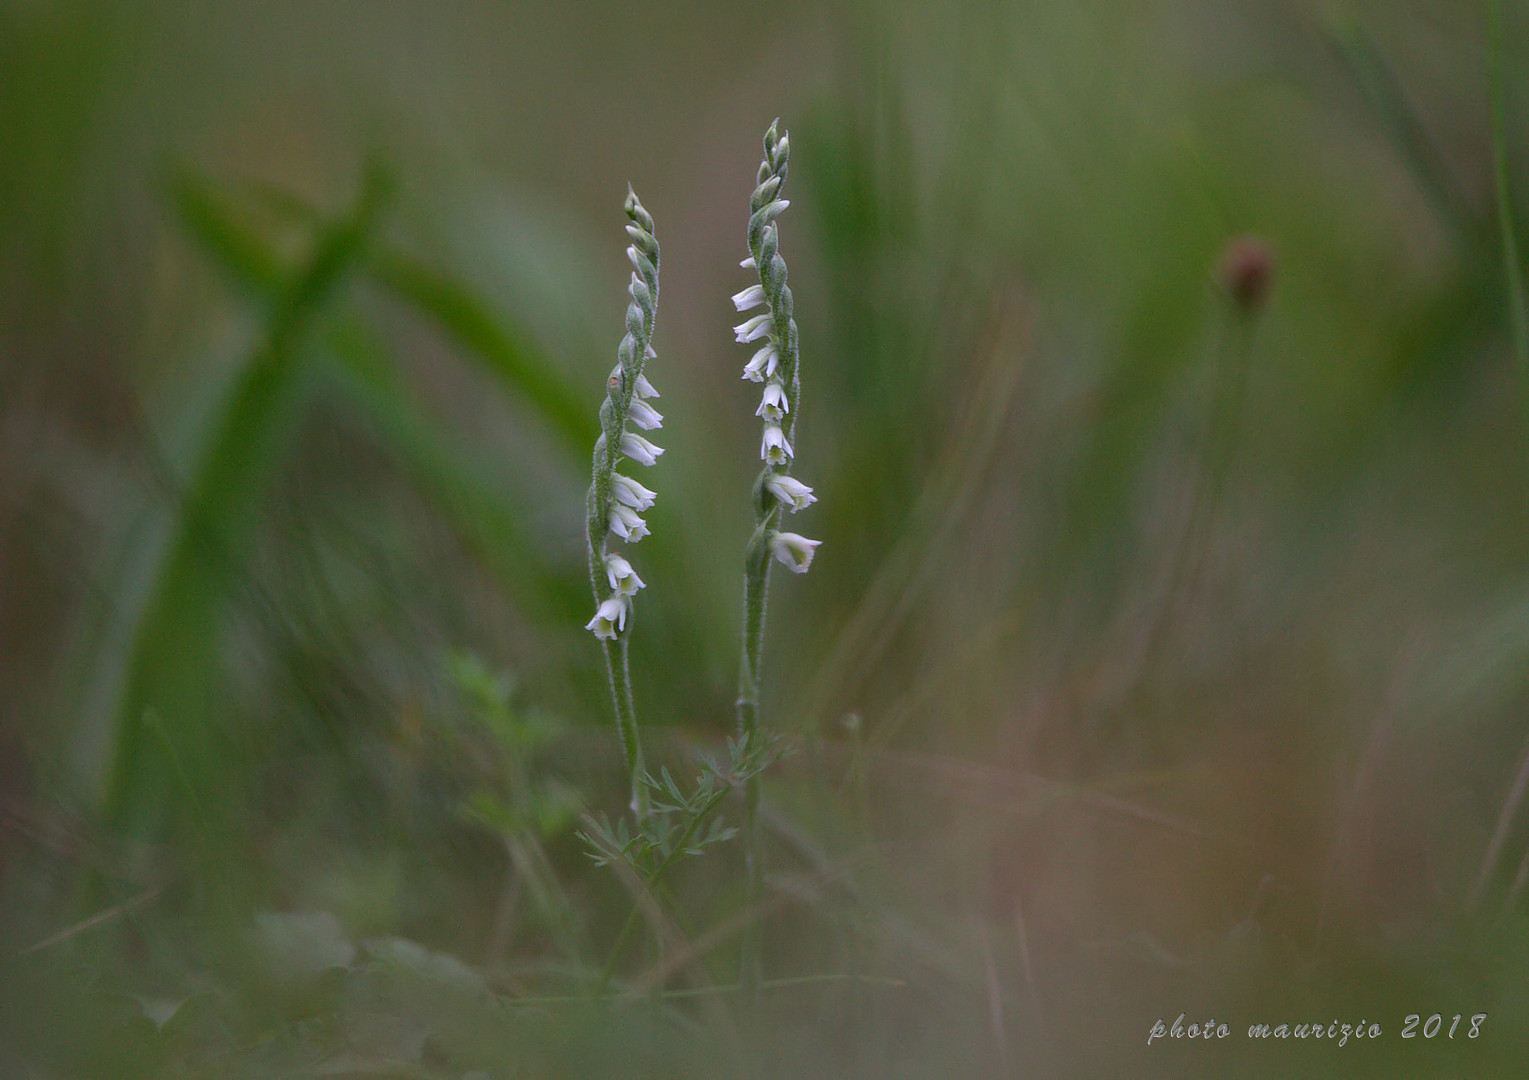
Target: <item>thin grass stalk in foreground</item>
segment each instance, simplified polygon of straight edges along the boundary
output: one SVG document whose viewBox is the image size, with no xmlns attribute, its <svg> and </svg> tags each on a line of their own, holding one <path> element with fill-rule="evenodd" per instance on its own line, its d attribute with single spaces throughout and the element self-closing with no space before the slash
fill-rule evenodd
<svg viewBox="0 0 1529 1080">
<path fill-rule="evenodd" d="M 659 246 L 653 232 L 654 222 L 630 188 L 624 208 L 631 222 L 625 227 L 632 241 L 626 252 L 633 266 L 626 317 L 626 331 L 618 348 L 618 363 L 607 379 L 607 395 L 599 411 L 601 430 L 594 447 L 592 484 L 587 499 L 587 539 L 590 576 L 598 611 L 586 626 L 600 640 L 605 656 L 617 723 L 623 746 L 631 793 L 631 808 L 640 824 L 648 819 L 649 798 L 643 779 L 645 769 L 632 693 L 628 657 L 628 626 L 634 594 L 645 585 L 622 555 L 607 551 L 611 533 L 632 544 L 647 534 L 646 524 L 637 513 L 652 506 L 656 494 L 615 470 L 625 457 L 650 466 L 664 451 L 626 428 L 628 421 L 648 431 L 660 427 L 662 418 L 645 400 L 659 395 L 642 374 L 646 359 L 652 357 L 651 343 L 658 293 Z"/>
<path fill-rule="evenodd" d="M 1522 274 L 1514 221 L 1507 153 L 1504 14 L 1501 0 L 1487 0 L 1490 132 L 1493 157 L 1494 185 L 1513 349 L 1518 366 L 1525 414 L 1529 418 L 1529 317 L 1526 313 Z M 1526 741 L 1524 755 L 1490 841 L 1468 904 L 1473 911 L 1479 907 L 1488 888 L 1529 781 L 1529 741 Z M 1510 889 L 1507 909 L 1511 910 L 1529 877 L 1529 850 Z"/>
<path fill-rule="evenodd" d="M 1529 378 L 1529 313 L 1526 313 L 1522 271 L 1515 228 L 1508 165 L 1503 10 L 1502 0 L 1487 0 L 1490 122 L 1496 207 L 1499 224 L 1513 350 L 1519 365 L 1521 378 Z"/>
<path fill-rule="evenodd" d="M 739 343 L 763 342 L 744 369 L 743 378 L 765 385 L 757 413 L 764 425 L 760 452 L 764 465 L 753 489 L 757 524 L 746 549 L 742 651 L 737 709 L 739 742 L 746 749 L 758 744 L 759 681 L 771 554 L 796 572 L 806 572 L 819 542 L 777 530 L 783 507 L 795 512 L 816 501 L 810 488 L 789 476 L 799 409 L 798 335 L 786 263 L 780 253 L 776 219 L 790 204 L 778 196 L 788 174 L 789 136 L 778 132 L 778 118 L 764 135 L 764 159 L 759 168 L 748 229 L 749 257 L 740 265 L 757 271 L 758 282 L 731 298 L 740 313 L 766 306 L 765 313 L 752 316 L 734 329 Z M 749 909 L 757 907 L 761 891 L 762 869 L 756 825 L 759 791 L 757 775 L 746 782 L 743 833 L 747 879 L 746 896 Z M 760 934 L 757 922 L 744 934 L 741 977 L 746 993 L 752 995 L 760 984 Z"/>
</svg>

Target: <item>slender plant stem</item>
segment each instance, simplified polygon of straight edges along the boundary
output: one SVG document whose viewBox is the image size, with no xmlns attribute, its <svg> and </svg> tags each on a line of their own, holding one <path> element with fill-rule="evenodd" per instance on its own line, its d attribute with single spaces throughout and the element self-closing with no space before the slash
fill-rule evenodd
<svg viewBox="0 0 1529 1080">
<path fill-rule="evenodd" d="M 656 890 L 663 875 L 676 859 L 684 852 L 700 826 L 731 791 L 725 787 L 713 795 L 702 807 L 699 812 L 691 816 L 679 837 L 663 860 L 646 877 L 645 884 L 650 891 Z M 606 987 L 613 975 L 615 965 L 624 944 L 635 924 L 640 911 L 640 905 L 635 903 L 616 939 L 602 973 L 600 984 Z"/>
<path fill-rule="evenodd" d="M 1487 0 L 1487 17 L 1490 125 L 1495 195 L 1512 345 L 1521 380 L 1529 380 L 1529 316 L 1526 312 L 1522 269 L 1519 256 L 1508 164 L 1504 10 L 1502 0 Z M 1471 899 L 1472 909 L 1480 906 L 1529 779 L 1529 742 L 1525 754 L 1489 845 Z M 1510 889 L 1510 907 L 1523 887 L 1529 859 L 1529 852 Z M 1529 385 L 1520 387 L 1526 411 L 1529 416 Z"/>
<path fill-rule="evenodd" d="M 1525 739 L 1519 766 L 1499 816 L 1497 823 L 1486 850 L 1470 900 L 1470 907 L 1473 911 L 1479 908 L 1489 887 L 1519 808 L 1529 790 L 1529 739 Z"/>
<path fill-rule="evenodd" d="M 1522 377 L 1529 378 L 1529 315 L 1526 311 L 1522 268 L 1519 257 L 1510 184 L 1507 141 L 1504 14 L 1501 0 L 1487 0 L 1490 118 L 1495 194 L 1509 310 L 1512 344 Z"/>
<path fill-rule="evenodd" d="M 618 640 L 602 641 L 610 683 L 618 730 L 622 743 L 631 793 L 631 808 L 640 823 L 646 821 L 650 812 L 649 792 L 641 780 L 645 773 L 645 765 L 632 692 L 628 657 L 629 649 L 627 637 L 623 636 Z"/>
<path fill-rule="evenodd" d="M 1164 649 L 1199 589 L 1210 544 L 1214 534 L 1225 480 L 1234 453 L 1249 362 L 1252 316 L 1241 310 L 1229 312 L 1214 345 L 1214 382 L 1209 420 L 1187 517 L 1173 544 L 1162 601 L 1152 618 L 1141 654 L 1141 674 L 1154 670 Z"/>
<path fill-rule="evenodd" d="M 737 701 L 738 735 L 741 743 L 752 748 L 758 737 L 759 676 L 762 657 L 770 562 L 766 536 L 775 514 L 768 513 L 756 529 L 747 550 L 744 592 L 744 637 L 740 669 L 740 687 Z M 760 785 L 755 774 L 745 782 L 742 834 L 746 878 L 745 901 L 748 910 L 757 907 L 762 891 L 762 863 L 758 844 L 757 819 Z M 740 978 L 747 996 L 752 997 L 757 990 L 761 975 L 762 935 L 759 923 L 751 918 L 742 935 Z"/>
<path fill-rule="evenodd" d="M 909 984 L 902 979 L 853 973 L 823 973 L 773 979 L 760 983 L 758 990 L 773 990 L 840 982 L 852 982 L 867 985 L 901 989 Z M 666 990 L 657 995 L 663 1000 L 680 1000 L 735 993 L 745 989 L 738 983 L 701 987 Z M 580 1004 L 589 1000 L 587 996 L 575 995 L 540 995 L 501 999 L 503 1006 L 541 1007 L 563 1004 Z M 622 993 L 611 995 L 603 995 L 603 999 L 614 1001 L 629 1000 L 634 1002 L 650 995 L 634 993 Z"/>
</svg>

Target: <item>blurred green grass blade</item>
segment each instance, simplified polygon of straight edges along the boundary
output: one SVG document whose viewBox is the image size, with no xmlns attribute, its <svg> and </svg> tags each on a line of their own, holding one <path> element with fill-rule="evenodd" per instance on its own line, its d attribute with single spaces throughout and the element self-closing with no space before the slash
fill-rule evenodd
<svg viewBox="0 0 1529 1080">
<path fill-rule="evenodd" d="M 596 413 L 589 400 L 574 390 L 548 358 L 519 338 L 482 300 L 454 277 L 394 251 L 379 251 L 370 268 L 378 280 L 430 317 L 461 346 L 478 359 L 490 374 L 525 398 L 552 429 L 572 457 L 581 463 L 586 459 L 597 435 Z"/>
<path fill-rule="evenodd" d="M 425 497 L 442 512 L 455 530 L 530 617 L 565 623 L 581 615 L 588 602 L 581 558 L 562 568 L 549 563 L 546 544 L 528 533 L 523 517 L 506 507 L 505 500 L 436 423 L 414 404 L 416 397 L 398 375 L 397 366 L 387 358 L 383 345 L 352 321 L 332 330 L 325 345 L 336 364 L 340 387 L 373 424 L 381 440 Z"/>
<path fill-rule="evenodd" d="M 258 513 L 262 495 L 301 404 L 301 360 L 313 326 L 340 285 L 364 257 L 383 199 L 385 183 L 374 171 L 349 217 L 319 231 L 309 262 L 275 297 L 264 339 L 237 380 L 224 409 L 207 434 L 172 524 L 170 536 L 132 637 L 125 676 L 111 716 L 104 787 L 99 787 L 106 819 L 122 826 L 144 826 L 158 815 L 176 787 L 203 785 L 197 803 L 216 814 L 227 801 L 211 794 L 221 772 L 221 748 L 213 733 L 221 712 L 217 699 L 221 614 L 238 574 L 239 549 Z M 151 732 L 144 716 L 152 708 L 158 732 Z"/>
<path fill-rule="evenodd" d="M 595 410 L 590 401 L 567 381 L 551 358 L 529 343 L 466 284 L 452 275 L 394 249 L 377 246 L 366 269 L 379 282 L 424 314 L 482 366 L 494 379 L 530 403 L 575 460 L 583 464 L 598 433 Z M 270 288 L 274 269 L 262 242 L 239 226 L 232 202 L 215 198 L 202 186 L 192 186 L 184 203 L 188 223 L 250 286 Z M 316 220 L 319 212 L 289 192 L 260 186 L 251 194 L 264 208 L 288 220 L 305 223 Z"/>
<path fill-rule="evenodd" d="M 430 499 L 530 616 L 564 621 L 582 611 L 586 599 L 579 573 L 571 577 L 548 568 L 544 545 L 537 542 L 460 452 L 456 452 L 440 427 L 413 404 L 415 395 L 402 383 L 381 342 L 352 320 L 334 326 L 324 341 L 344 393 L 366 414 L 419 489 Z M 237 203 L 196 178 L 177 176 L 174 194 L 187 226 L 241 286 L 262 299 L 275 292 L 284 274 L 268 240 L 241 222 Z M 393 278 L 419 293 L 429 293 L 456 312 L 470 332 L 504 357 L 518 350 L 482 304 L 458 284 L 398 256 L 380 258 Z M 315 211 L 284 193 L 261 190 L 260 202 L 285 217 L 308 222 L 318 219 Z M 580 453 L 594 442 L 593 429 Z"/>
<path fill-rule="evenodd" d="M 1495 202 L 1511 337 L 1522 377 L 1529 376 L 1529 316 L 1525 307 L 1523 274 L 1515 225 L 1509 163 L 1506 74 L 1504 68 L 1504 15 L 1501 0 L 1492 0 L 1488 5 L 1489 103 Z"/>
<path fill-rule="evenodd" d="M 1343 62 L 1394 144 L 1443 218 L 1457 228 L 1462 235 L 1477 241 L 1482 239 L 1484 224 L 1472 210 L 1437 143 L 1423 124 L 1396 74 L 1359 24 L 1346 22 L 1328 26 L 1328 33 Z"/>
<path fill-rule="evenodd" d="M 236 282 L 264 298 L 278 292 L 288 273 L 275 255 L 266 239 L 240 221 L 236 209 L 228 199 L 203 180 L 186 173 L 176 173 L 167 187 L 183 223 L 191 234 Z"/>
</svg>

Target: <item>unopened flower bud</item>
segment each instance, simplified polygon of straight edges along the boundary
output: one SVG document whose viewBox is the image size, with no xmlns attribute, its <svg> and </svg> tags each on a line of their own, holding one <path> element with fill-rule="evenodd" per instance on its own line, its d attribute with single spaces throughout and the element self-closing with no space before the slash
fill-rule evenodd
<svg viewBox="0 0 1529 1080">
<path fill-rule="evenodd" d="M 1274 267 L 1272 250 L 1260 239 L 1246 235 L 1230 242 L 1223 253 L 1217 269 L 1217 281 L 1245 314 L 1254 314 L 1263 306 L 1271 286 Z"/>
</svg>

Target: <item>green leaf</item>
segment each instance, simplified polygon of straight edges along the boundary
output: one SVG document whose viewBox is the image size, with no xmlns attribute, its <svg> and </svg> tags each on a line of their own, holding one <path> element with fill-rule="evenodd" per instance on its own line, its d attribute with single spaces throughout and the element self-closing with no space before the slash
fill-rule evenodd
<svg viewBox="0 0 1529 1080">
<path fill-rule="evenodd" d="M 587 587 L 574 564 L 559 566 L 549 552 L 559 550 L 544 538 L 529 533 L 520 516 L 511 512 L 504 497 L 465 448 L 456 447 L 437 422 L 416 405 L 417 398 L 401 380 L 382 343 L 353 322 L 336 327 L 329 337 L 330 354 L 337 362 L 338 385 L 369 418 L 382 444 L 394 454 L 409 478 L 442 514 L 528 615 L 538 619 L 565 623 L 581 614 L 588 602 Z"/>
<path fill-rule="evenodd" d="M 383 202 L 385 183 L 374 171 L 349 216 L 318 231 L 310 258 L 274 298 L 262 340 L 246 362 L 222 408 L 205 433 L 138 610 L 126 635 L 126 662 L 111 654 L 98 657 L 98 685 L 90 700 L 103 706 L 84 729 L 86 783 L 93 789 L 109 821 L 139 827 L 160 815 L 177 787 L 192 800 L 202 841 L 215 846 L 216 823 L 232 811 L 212 790 L 226 750 L 217 735 L 222 613 L 238 576 L 241 553 L 305 400 L 301 384 L 308 341 L 339 287 L 362 259 Z M 231 250 L 239 249 L 232 230 L 217 232 L 205 214 L 191 223 Z M 270 271 L 249 261 L 238 273 Z M 145 718 L 151 709 L 156 721 L 152 733 Z"/>
<path fill-rule="evenodd" d="M 564 449 L 580 464 L 587 457 L 598 433 L 593 397 L 576 392 L 549 360 L 525 342 L 479 298 L 449 274 L 427 266 L 397 252 L 379 252 L 372 269 L 377 279 L 427 314 L 484 366 L 485 370 L 526 399 L 559 437 Z"/>
<path fill-rule="evenodd" d="M 404 253 L 378 245 L 367 268 L 374 279 L 425 314 L 499 382 L 533 406 L 537 415 L 550 427 L 571 457 L 582 465 L 599 431 L 592 397 L 572 387 L 552 359 L 531 345 L 522 334 L 465 283 L 443 270 L 428 265 Z M 215 233 L 206 240 L 217 244 L 227 263 L 241 269 L 248 283 L 257 284 L 270 277 L 265 257 L 251 247 L 248 235 L 230 226 L 225 205 Z M 314 220 L 318 212 L 290 193 L 263 187 L 255 192 L 262 206 L 292 221 Z M 187 199 L 192 212 L 200 211 L 201 205 L 194 196 Z"/>
</svg>

